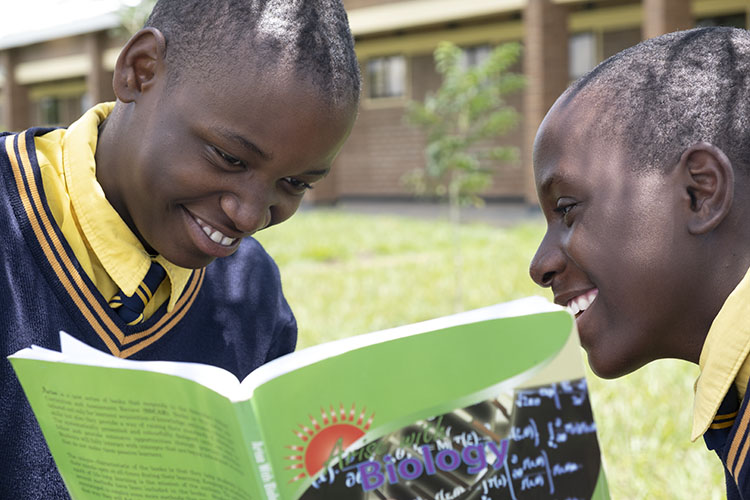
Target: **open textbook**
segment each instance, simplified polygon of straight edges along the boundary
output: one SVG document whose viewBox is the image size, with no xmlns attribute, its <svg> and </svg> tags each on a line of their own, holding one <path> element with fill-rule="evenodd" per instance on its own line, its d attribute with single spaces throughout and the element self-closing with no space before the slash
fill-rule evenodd
<svg viewBox="0 0 750 500">
<path fill-rule="evenodd" d="M 31 346 L 9 357 L 34 411 L 64 481 L 74 499 L 290 499 L 396 500 L 609 499 L 573 317 L 538 296 L 320 345 L 290 354 L 259 368 L 240 383 L 233 375 L 216 367 L 186 363 L 123 360 L 95 350 L 61 332 L 62 353 Z"/>
</svg>

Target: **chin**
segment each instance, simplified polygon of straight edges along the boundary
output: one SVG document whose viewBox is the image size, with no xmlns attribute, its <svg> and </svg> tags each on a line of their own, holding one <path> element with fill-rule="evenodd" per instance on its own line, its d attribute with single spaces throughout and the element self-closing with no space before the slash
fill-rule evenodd
<svg viewBox="0 0 750 500">
<path fill-rule="evenodd" d="M 589 357 L 589 366 L 594 374 L 600 378 L 605 379 L 616 379 L 628 373 L 620 370 L 616 371 L 609 369 L 609 367 L 601 367 L 595 363 L 594 364 Z"/>
<path fill-rule="evenodd" d="M 193 255 L 188 255 L 169 252 L 168 250 L 160 253 L 166 260 L 175 265 L 187 269 L 202 269 L 215 260 L 215 257 L 204 255 L 197 256 Z"/>
<path fill-rule="evenodd" d="M 609 357 L 587 350 L 588 360 L 589 366 L 595 375 L 604 379 L 613 379 L 621 377 L 633 372 L 647 363 L 645 362 L 637 362 L 624 357 L 615 355 Z"/>
<path fill-rule="evenodd" d="M 194 259 L 184 260 L 178 260 L 172 261 L 169 259 L 166 259 L 180 267 L 188 269 L 199 269 L 203 268 L 207 266 L 217 258 L 209 257 L 202 259 L 198 260 Z"/>
</svg>

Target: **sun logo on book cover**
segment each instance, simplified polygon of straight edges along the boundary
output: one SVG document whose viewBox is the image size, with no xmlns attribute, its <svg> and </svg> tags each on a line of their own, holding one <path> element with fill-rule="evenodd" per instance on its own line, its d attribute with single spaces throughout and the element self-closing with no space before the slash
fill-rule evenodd
<svg viewBox="0 0 750 500">
<path fill-rule="evenodd" d="M 373 412 L 365 422 L 366 412 L 366 406 L 357 414 L 355 402 L 347 412 L 342 403 L 337 411 L 332 404 L 329 411 L 321 408 L 320 424 L 313 416 L 309 414 L 310 426 L 298 424 L 299 429 L 291 431 L 302 443 L 289 445 L 285 447 L 299 453 L 283 458 L 296 462 L 284 468 L 291 471 L 303 470 L 288 482 L 292 483 L 307 477 L 313 477 L 326 466 L 334 451 L 342 452 L 359 439 L 370 429 L 374 416 Z"/>
</svg>

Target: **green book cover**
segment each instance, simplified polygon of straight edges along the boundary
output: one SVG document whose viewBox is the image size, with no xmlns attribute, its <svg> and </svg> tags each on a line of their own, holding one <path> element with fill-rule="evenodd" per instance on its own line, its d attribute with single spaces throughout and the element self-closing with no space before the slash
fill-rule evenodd
<svg viewBox="0 0 750 500">
<path fill-rule="evenodd" d="M 188 363 L 122 360 L 93 349 L 61 333 L 62 353 L 31 346 L 9 357 L 73 499 L 233 499 L 462 500 L 609 498 L 573 318 L 541 298 L 529 298 L 308 348 L 283 357 L 258 369 L 241 382 L 220 368 Z"/>
</svg>

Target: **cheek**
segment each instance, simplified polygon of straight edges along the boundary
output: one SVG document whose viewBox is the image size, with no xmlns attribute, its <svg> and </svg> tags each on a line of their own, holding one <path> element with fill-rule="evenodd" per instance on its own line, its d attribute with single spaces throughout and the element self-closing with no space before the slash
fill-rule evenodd
<svg viewBox="0 0 750 500">
<path fill-rule="evenodd" d="M 591 283 L 600 289 L 600 301 L 606 303 L 607 314 L 612 316 L 611 321 L 633 321 L 633 315 L 643 313 L 645 305 L 654 301 L 654 295 L 666 293 L 673 278 L 669 272 L 670 256 L 665 254 L 661 238 L 672 238 L 669 233 L 665 234 L 664 226 L 650 216 L 644 217 L 634 211 L 627 213 L 615 210 L 613 206 L 600 207 L 596 218 L 589 212 L 577 220 L 563 243 L 563 247 L 573 265 L 579 269 Z"/>
<path fill-rule="evenodd" d="M 152 190 L 153 198 L 152 202 L 168 205 L 176 203 L 182 203 L 209 195 L 217 190 L 217 177 L 212 177 L 212 173 L 203 162 L 202 158 L 193 155 L 177 154 L 169 156 L 166 160 L 152 163 L 147 177 L 147 181 Z"/>
<path fill-rule="evenodd" d="M 158 135 L 154 135 L 139 153 L 146 167 L 143 178 L 146 182 L 157 190 L 163 197 L 166 192 L 172 195 L 184 189 L 201 182 L 202 177 L 208 166 L 201 142 L 194 138 L 181 128 L 168 133 L 162 133 Z M 168 124 L 162 127 L 168 128 Z"/>
<path fill-rule="evenodd" d="M 298 209 L 302 201 L 303 197 L 295 197 L 286 199 L 271 209 L 272 221 L 272 225 L 275 225 L 285 221 L 294 215 Z"/>
<path fill-rule="evenodd" d="M 671 259 L 667 250 L 676 239 L 674 222 L 664 193 L 655 193 L 653 189 L 644 189 L 638 184 L 629 188 L 614 192 L 603 198 L 607 202 L 601 204 L 601 214 L 596 227 L 592 227 L 589 240 L 600 247 L 599 251 L 593 247 L 590 252 L 598 254 L 598 260 L 612 263 L 612 272 L 628 276 L 648 276 L 655 270 L 663 268 Z"/>
</svg>

